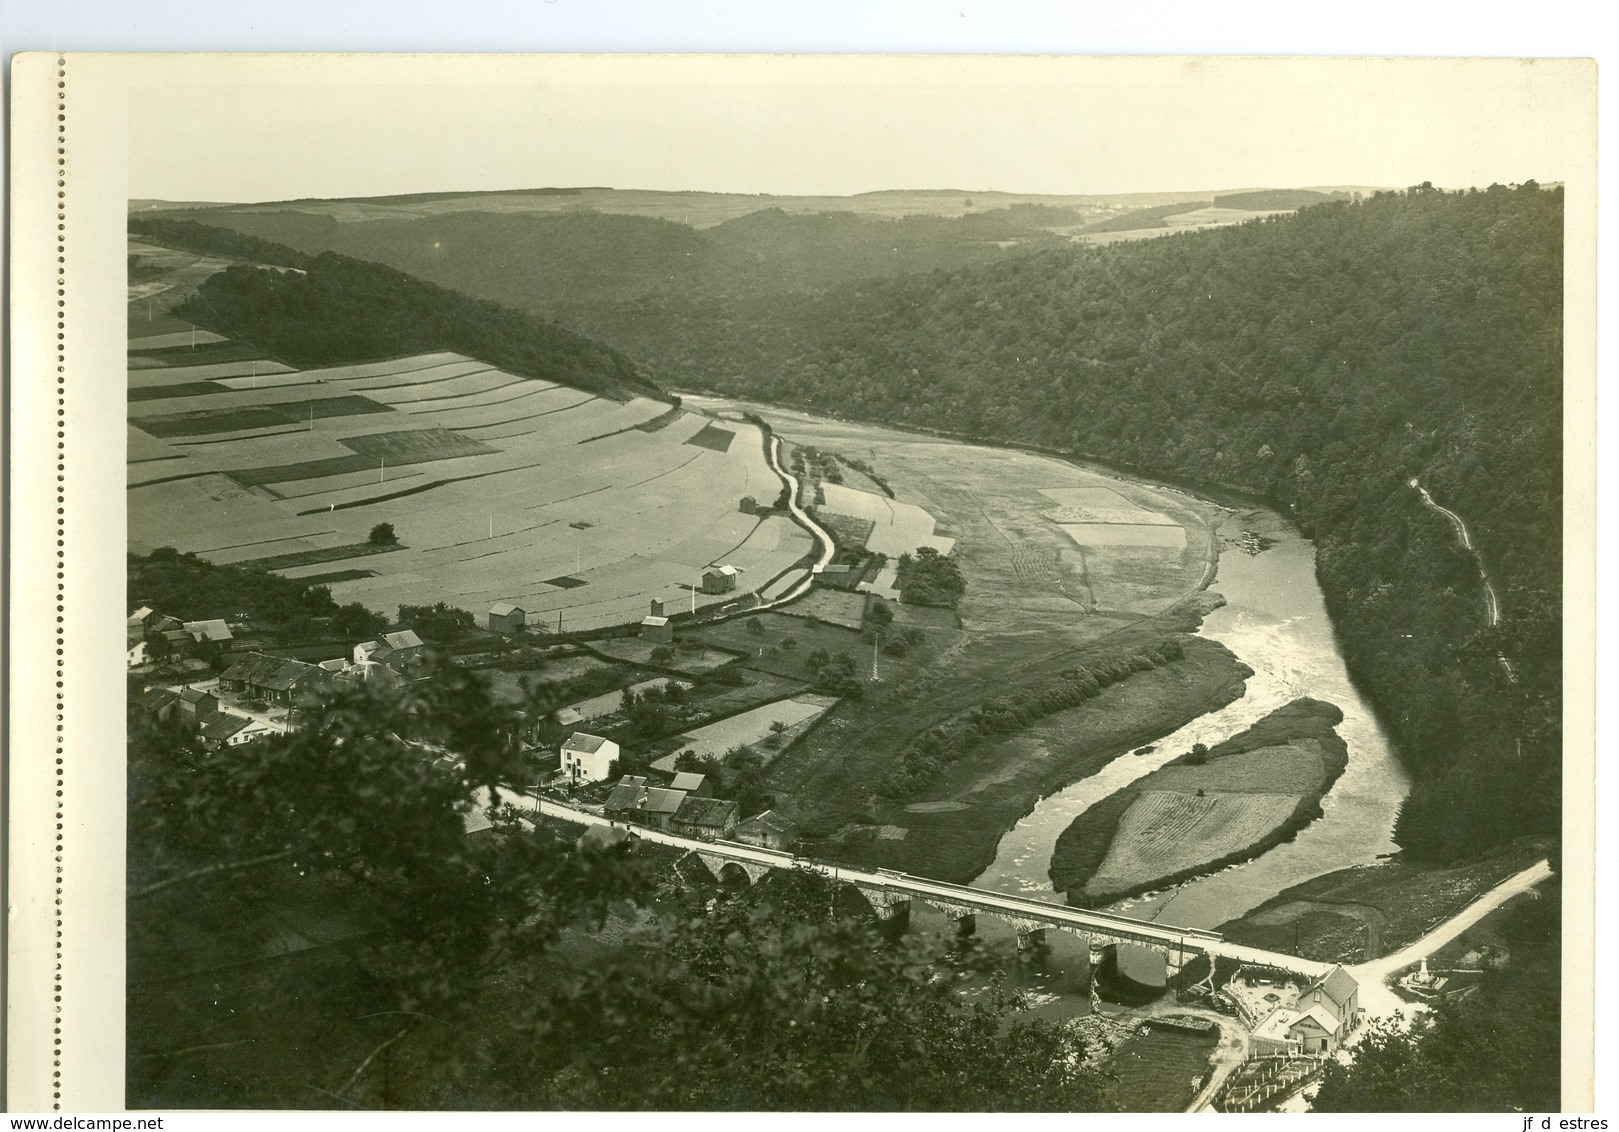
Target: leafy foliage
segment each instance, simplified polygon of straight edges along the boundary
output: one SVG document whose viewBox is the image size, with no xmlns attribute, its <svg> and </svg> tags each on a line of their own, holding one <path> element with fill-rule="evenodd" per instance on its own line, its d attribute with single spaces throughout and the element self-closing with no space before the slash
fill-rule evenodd
<svg viewBox="0 0 1619 1132">
<path fill-rule="evenodd" d="M 1102 1102 L 1099 1079 L 1079 1067 L 1084 1048 L 1061 1030 L 1018 1018 L 1011 1000 L 992 994 L 971 1005 L 956 992 L 956 973 L 978 968 L 910 941 L 888 944 L 866 922 L 832 914 L 846 896 L 820 876 L 785 877 L 747 893 L 696 894 L 666 904 L 632 941 L 575 965 L 578 937 L 628 900 L 649 908 L 655 859 L 524 829 L 510 809 L 496 811 L 491 833 L 467 838 L 460 814 L 478 790 L 522 779 L 521 718 L 472 673 L 438 667 L 428 680 L 396 689 L 360 686 L 307 707 L 314 724 L 296 733 L 214 753 L 199 749 L 187 727 L 131 716 L 129 836 L 129 1105 L 170 1107 L 635 1108 L 823 1109 L 1086 1108 Z"/>
<path fill-rule="evenodd" d="M 903 603 L 912 604 L 954 607 L 965 593 L 966 584 L 958 563 L 950 556 L 942 555 L 933 547 L 919 547 L 914 555 L 901 554 L 897 563 L 897 583 Z"/>
<path fill-rule="evenodd" d="M 282 271 L 236 264 L 208 278 L 173 313 L 231 338 L 252 342 L 298 365 L 330 365 L 438 350 L 454 350 L 512 373 L 611 396 L 660 395 L 656 387 L 619 353 L 545 320 L 489 301 L 469 298 L 383 266 L 326 253 L 308 261 L 302 271 Z"/>
<path fill-rule="evenodd" d="M 131 609 L 144 604 L 161 613 L 185 620 L 217 618 L 253 620 L 307 633 L 313 619 L 333 615 L 338 609 L 327 587 L 310 585 L 276 575 L 214 564 L 190 552 L 180 553 L 173 548 L 159 547 L 146 557 L 132 556 L 128 559 L 127 596 Z"/>
<path fill-rule="evenodd" d="M 398 609 L 398 623 L 405 628 L 413 629 L 425 640 L 452 642 L 460 639 L 476 627 L 476 618 L 470 611 L 450 606 L 442 601 L 430 605 L 401 605 Z"/>
</svg>

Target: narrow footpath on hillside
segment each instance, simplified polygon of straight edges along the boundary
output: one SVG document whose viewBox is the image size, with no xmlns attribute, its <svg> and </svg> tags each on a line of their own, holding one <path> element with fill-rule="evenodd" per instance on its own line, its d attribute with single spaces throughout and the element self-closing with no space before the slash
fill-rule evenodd
<svg viewBox="0 0 1619 1132">
<path fill-rule="evenodd" d="M 1459 515 L 1436 502 L 1417 478 L 1413 477 L 1407 483 L 1419 493 L 1426 507 L 1448 518 L 1455 529 L 1462 547 L 1471 554 L 1478 569 L 1484 592 L 1486 607 L 1486 626 L 1493 629 L 1500 622 L 1500 608 L 1497 593 L 1489 577 L 1482 558 L 1475 547 L 1465 522 Z M 1511 662 L 1502 654 L 1497 653 L 1497 661 L 1510 682 L 1517 683 L 1517 678 Z"/>
</svg>

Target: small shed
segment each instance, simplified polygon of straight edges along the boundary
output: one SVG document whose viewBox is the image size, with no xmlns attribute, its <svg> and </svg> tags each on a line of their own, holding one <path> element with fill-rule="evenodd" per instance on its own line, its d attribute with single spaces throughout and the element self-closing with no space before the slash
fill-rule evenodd
<svg viewBox="0 0 1619 1132">
<path fill-rule="evenodd" d="M 497 603 L 490 606 L 487 612 L 487 628 L 492 631 L 510 635 L 520 634 L 525 631 L 526 611 L 510 603 Z"/>
<path fill-rule="evenodd" d="M 728 565 L 719 565 L 708 569 L 703 573 L 701 591 L 706 594 L 721 594 L 737 590 L 738 572 L 735 567 Z"/>
<path fill-rule="evenodd" d="M 674 639 L 673 626 L 669 618 L 662 616 L 655 616 L 649 615 L 641 620 L 639 634 L 641 639 L 660 644 L 672 644 Z"/>
</svg>

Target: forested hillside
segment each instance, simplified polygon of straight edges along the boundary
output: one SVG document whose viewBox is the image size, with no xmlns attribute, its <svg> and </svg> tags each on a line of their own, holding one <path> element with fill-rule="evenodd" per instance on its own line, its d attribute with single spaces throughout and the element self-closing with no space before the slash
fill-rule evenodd
<svg viewBox="0 0 1619 1132">
<path fill-rule="evenodd" d="M 415 218 L 341 221 L 325 213 L 296 210 L 211 210 L 199 214 L 208 225 L 288 247 L 309 255 L 327 251 L 386 264 L 469 294 L 555 315 L 586 313 L 598 304 L 730 297 L 823 288 L 865 278 L 999 261 L 1012 249 L 1059 246 L 1064 240 L 1049 229 L 1081 224 L 1080 213 L 1050 206 L 1020 204 L 952 218 L 916 214 L 897 219 L 846 212 L 801 213 L 773 207 L 702 229 L 666 219 L 583 210 L 556 213 L 461 211 Z M 200 227 L 176 217 L 141 217 L 131 223 L 170 230 Z"/>
<path fill-rule="evenodd" d="M 662 379 L 861 416 L 1092 455 L 1158 475 L 1261 492 L 1289 510 L 1318 546 L 1318 571 L 1352 671 L 1380 708 L 1416 781 L 1397 828 L 1400 844 L 1423 855 L 1452 856 L 1523 833 L 1556 830 L 1560 811 L 1560 688 L 1562 192 L 1529 185 L 1463 193 L 1419 189 L 1306 209 L 1291 217 L 1123 245 L 1030 254 L 991 266 L 872 282 L 778 311 L 746 342 L 716 327 L 700 359 L 676 339 L 662 355 L 642 355 Z M 1421 504 L 1412 476 L 1467 522 L 1501 597 L 1501 625 L 1487 630 L 1480 575 L 1446 519 Z M 1494 657 L 1510 658 L 1515 684 Z"/>
<path fill-rule="evenodd" d="M 385 266 L 327 253 L 303 260 L 303 270 L 277 270 L 236 264 L 209 278 L 173 313 L 226 336 L 246 341 L 300 366 L 328 365 L 442 349 L 460 352 L 510 372 L 619 398 L 662 394 L 627 358 L 608 347 L 534 315 L 456 293 Z M 193 231 L 190 241 L 197 250 L 209 241 Z M 224 244 L 237 234 L 215 229 Z"/>
</svg>

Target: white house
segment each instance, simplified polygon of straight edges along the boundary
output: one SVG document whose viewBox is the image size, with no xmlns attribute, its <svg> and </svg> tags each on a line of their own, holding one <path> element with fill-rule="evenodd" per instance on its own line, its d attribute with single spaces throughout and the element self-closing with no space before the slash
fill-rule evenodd
<svg viewBox="0 0 1619 1132">
<path fill-rule="evenodd" d="M 618 759 L 620 749 L 618 744 L 602 737 L 576 731 L 562 744 L 560 765 L 563 776 L 571 782 L 602 781 L 610 777 L 613 765 Z"/>
</svg>

